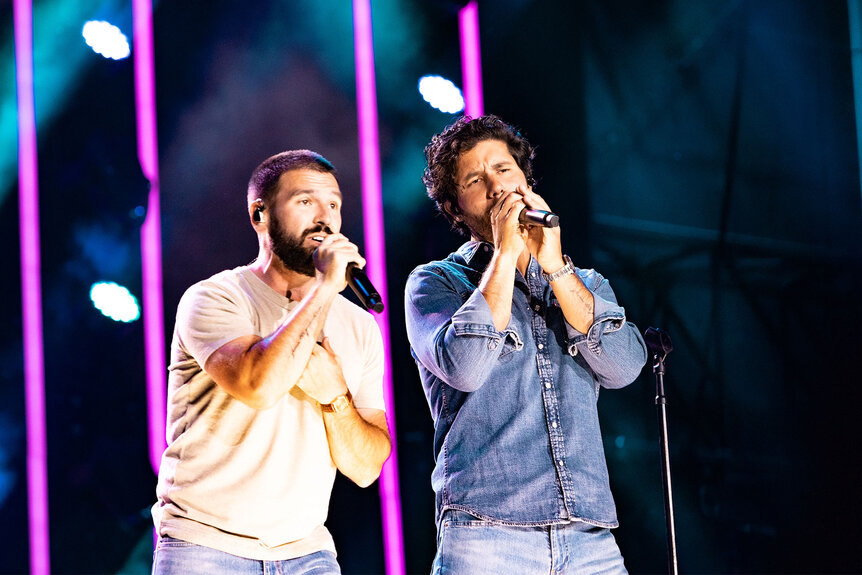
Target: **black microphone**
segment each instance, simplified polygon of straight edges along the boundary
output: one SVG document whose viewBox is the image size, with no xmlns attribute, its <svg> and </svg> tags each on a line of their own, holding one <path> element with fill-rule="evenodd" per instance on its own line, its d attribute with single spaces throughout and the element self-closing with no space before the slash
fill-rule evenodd
<svg viewBox="0 0 862 575">
<path fill-rule="evenodd" d="M 381 297 L 368 278 L 364 271 L 358 267 L 355 263 L 350 263 L 347 269 L 347 276 L 348 284 L 362 304 L 367 310 L 379 313 L 383 311 L 384 307 Z"/>
<path fill-rule="evenodd" d="M 658 328 L 650 327 L 644 332 L 644 340 L 647 346 L 654 355 L 658 355 L 665 356 L 673 350 L 673 346 L 672 341 L 668 333 Z"/>
<path fill-rule="evenodd" d="M 557 227 L 559 224 L 559 217 L 555 214 L 551 212 L 540 210 L 525 208 L 520 213 L 518 219 L 520 224 L 535 225 L 545 227 Z"/>
</svg>

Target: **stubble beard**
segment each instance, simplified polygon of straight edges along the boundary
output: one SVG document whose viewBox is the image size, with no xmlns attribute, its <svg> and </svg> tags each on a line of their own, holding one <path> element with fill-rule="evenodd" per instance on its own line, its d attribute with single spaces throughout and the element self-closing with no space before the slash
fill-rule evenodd
<svg viewBox="0 0 862 575">
<path fill-rule="evenodd" d="M 462 215 L 462 220 L 470 232 L 471 236 L 485 242 L 493 244 L 494 242 L 493 230 L 490 221 L 490 214 L 488 213 L 481 217 Z"/>
</svg>

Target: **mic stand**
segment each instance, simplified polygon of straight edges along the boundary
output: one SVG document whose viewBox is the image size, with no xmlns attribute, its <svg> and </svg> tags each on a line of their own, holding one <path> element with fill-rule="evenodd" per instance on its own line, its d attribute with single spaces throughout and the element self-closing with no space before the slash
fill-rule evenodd
<svg viewBox="0 0 862 575">
<path fill-rule="evenodd" d="M 678 575 L 678 565 L 671 479 L 667 418 L 667 404 L 664 387 L 665 366 L 664 361 L 667 355 L 673 348 L 672 342 L 666 332 L 650 327 L 645 334 L 645 340 L 653 355 L 654 362 L 653 369 L 656 376 L 656 394 L 655 401 L 660 429 L 660 447 L 666 523 L 668 564 L 668 573 L 672 575 Z"/>
</svg>

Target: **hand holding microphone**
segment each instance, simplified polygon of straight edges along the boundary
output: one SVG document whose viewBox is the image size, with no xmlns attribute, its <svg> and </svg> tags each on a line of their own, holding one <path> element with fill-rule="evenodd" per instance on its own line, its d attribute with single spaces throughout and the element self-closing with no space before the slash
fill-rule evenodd
<svg viewBox="0 0 862 575">
<path fill-rule="evenodd" d="M 367 310 L 379 313 L 385 308 L 381 297 L 362 269 L 367 261 L 359 255 L 357 247 L 341 234 L 330 234 L 321 242 L 321 246 L 314 252 L 315 266 L 321 271 L 331 266 L 337 253 L 352 260 L 346 264 L 345 275 L 341 281 L 345 281 L 352 289 L 361 303 Z M 331 268 L 328 274 L 338 273 L 336 268 Z M 322 248 L 327 255 L 320 254 Z M 341 290 L 345 284 L 341 284 Z"/>
</svg>

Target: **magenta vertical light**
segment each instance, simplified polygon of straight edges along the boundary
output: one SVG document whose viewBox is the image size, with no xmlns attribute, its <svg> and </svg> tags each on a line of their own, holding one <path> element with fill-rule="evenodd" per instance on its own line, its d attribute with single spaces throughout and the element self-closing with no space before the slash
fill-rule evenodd
<svg viewBox="0 0 862 575">
<path fill-rule="evenodd" d="M 465 115 L 472 117 L 477 117 L 484 114 L 481 66 L 481 58 L 477 0 L 472 0 L 459 11 L 459 30 L 462 73 L 462 81 L 464 89 L 465 109 Z"/>
<path fill-rule="evenodd" d="M 388 307 L 375 317 L 382 334 L 385 352 L 384 395 L 387 408 L 387 420 L 392 440 L 392 453 L 382 469 L 379 485 L 383 531 L 384 555 L 387 575 L 402 575 L 405 571 L 396 442 L 396 434 L 388 308 L 389 302 L 386 278 L 386 263 L 384 243 L 384 226 L 378 136 L 378 127 L 371 10 L 370 0 L 353 0 L 355 61 L 360 162 L 362 185 L 365 249 L 368 262 L 366 272 Z"/>
<path fill-rule="evenodd" d="M 48 507 L 43 331 L 42 321 L 40 235 L 38 212 L 38 173 L 33 60 L 33 25 L 31 0 L 15 0 L 13 4 L 18 118 L 18 157 L 21 278 L 27 445 L 27 468 L 30 572 L 35 575 L 50 574 L 50 553 Z"/>
<path fill-rule="evenodd" d="M 166 420 L 166 376 L 162 282 L 158 155 L 156 119 L 152 10 L 152 0 L 133 0 L 133 37 L 138 158 L 144 175 L 150 183 L 146 218 L 141 229 L 142 278 L 142 293 L 147 391 L 149 446 L 149 455 L 152 468 L 157 473 L 166 442 L 165 430 Z"/>
</svg>

